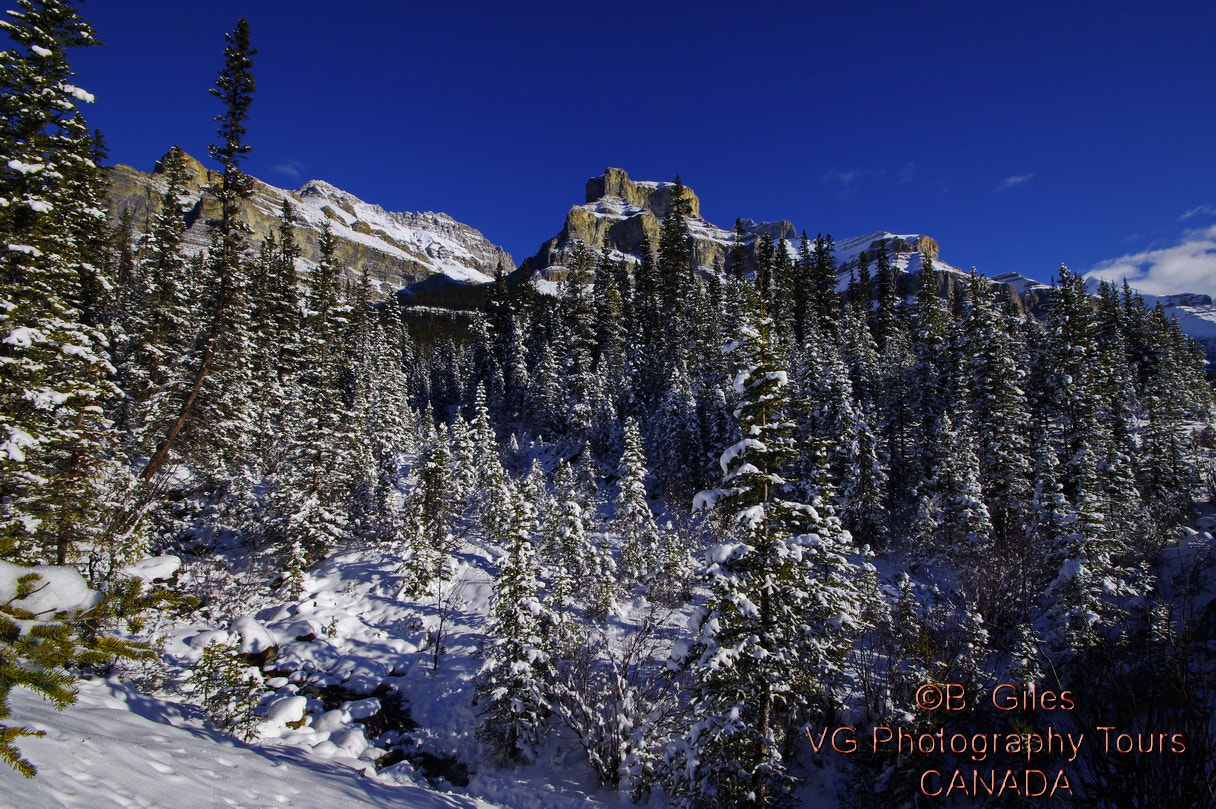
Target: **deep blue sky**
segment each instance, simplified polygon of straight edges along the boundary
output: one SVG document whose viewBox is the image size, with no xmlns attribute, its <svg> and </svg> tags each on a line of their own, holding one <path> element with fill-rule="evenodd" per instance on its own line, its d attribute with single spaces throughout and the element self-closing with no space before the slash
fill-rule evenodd
<svg viewBox="0 0 1216 809">
<path fill-rule="evenodd" d="M 736 217 L 792 220 L 798 227 L 845 237 L 876 230 L 930 234 L 941 242 L 944 260 L 991 275 L 1012 270 L 1047 279 L 1062 262 L 1082 271 L 1118 256 L 1157 273 L 1152 282 L 1216 275 L 1216 2 L 951 2 L 723 3 L 287 2 L 92 0 L 81 7 L 107 46 L 76 55 L 79 83 L 98 97 L 87 115 L 109 140 L 113 160 L 146 169 L 175 142 L 204 159 L 219 103 L 208 94 L 222 61 L 223 36 L 243 14 L 251 23 L 258 88 L 250 122 L 248 172 L 274 184 L 293 188 L 318 177 L 391 210 L 442 210 L 479 229 L 521 261 L 560 228 L 567 207 L 583 201 L 583 184 L 606 166 L 624 167 L 635 179 L 671 179 L 676 173 L 700 195 L 707 219 L 728 227 Z M 1160 256 L 1181 249 L 1184 268 L 1158 267 Z"/>
</svg>

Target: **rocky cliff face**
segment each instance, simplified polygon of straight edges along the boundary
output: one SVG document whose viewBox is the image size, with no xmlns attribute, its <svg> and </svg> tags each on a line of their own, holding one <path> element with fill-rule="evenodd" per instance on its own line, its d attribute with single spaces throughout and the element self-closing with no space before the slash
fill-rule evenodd
<svg viewBox="0 0 1216 809">
<path fill-rule="evenodd" d="M 328 222 L 337 242 L 337 260 L 355 278 L 364 271 L 387 293 L 439 274 L 463 283 L 489 282 L 500 262 L 508 273 L 515 268 L 510 255 L 487 240 L 480 232 L 441 213 L 395 213 L 366 202 L 323 181 L 313 180 L 294 192 L 255 180 L 254 194 L 241 207 L 241 217 L 253 229 L 255 242 L 277 230 L 282 202 L 289 199 L 296 211 L 297 236 L 305 268 L 319 259 L 318 239 L 323 223 Z M 114 222 L 126 211 L 138 233 L 157 210 L 166 186 L 160 162 L 149 174 L 124 165 L 107 168 L 110 214 Z M 218 215 L 218 203 L 202 191 L 205 186 L 220 179 L 195 159 L 187 157 L 187 199 L 194 204 L 185 214 L 185 243 L 188 251 L 204 250 L 210 241 L 210 221 Z"/>
<path fill-rule="evenodd" d="M 626 261 L 638 261 L 648 245 L 652 249 L 657 248 L 661 220 L 669 211 L 679 193 L 686 202 L 691 214 L 685 219 L 692 236 L 693 259 L 696 265 L 706 271 L 723 268 L 733 241 L 733 234 L 708 222 L 701 217 L 699 199 L 691 189 L 671 183 L 634 181 L 621 169 L 607 168 L 603 175 L 587 180 L 584 204 L 571 207 L 560 234 L 542 244 L 538 252 L 524 263 L 529 271 L 542 277 L 553 277 L 563 271 L 575 241 L 580 240 L 594 250 L 609 249 Z M 757 225 L 753 228 L 774 228 L 778 231 L 792 230 L 790 223 L 769 223 Z M 759 234 L 757 230 L 749 233 L 750 239 Z"/>
<path fill-rule="evenodd" d="M 669 211 L 677 193 L 675 183 L 633 181 L 622 169 L 607 168 L 603 175 L 587 180 L 585 204 L 572 207 L 559 234 L 541 245 L 541 249 L 522 266 L 541 278 L 555 278 L 563 273 L 575 240 L 580 240 L 597 252 L 605 247 L 627 261 L 638 261 L 647 243 L 652 250 L 657 247 L 661 220 Z M 881 231 L 836 243 L 836 253 L 843 279 L 847 280 L 849 270 L 863 258 L 873 264 L 879 248 L 884 243 L 895 267 L 910 273 L 918 270 L 922 254 L 938 262 L 941 249 L 936 241 L 924 235 L 898 236 Z M 691 214 L 685 219 L 691 235 L 694 264 L 704 272 L 723 271 L 735 239 L 734 233 L 707 221 L 700 215 L 700 201 L 691 189 L 682 186 Z M 789 221 L 761 222 L 743 220 L 745 257 L 750 266 L 757 238 L 767 235 L 779 244 L 783 243 L 792 256 L 797 252 L 800 233 Z"/>
</svg>

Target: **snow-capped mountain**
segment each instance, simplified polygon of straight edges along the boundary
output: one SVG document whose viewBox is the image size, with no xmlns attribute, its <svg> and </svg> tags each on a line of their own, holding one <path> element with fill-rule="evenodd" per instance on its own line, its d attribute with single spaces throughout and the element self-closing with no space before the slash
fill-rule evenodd
<svg viewBox="0 0 1216 809">
<path fill-rule="evenodd" d="M 1176 317 L 1184 332 L 1207 347 L 1210 356 L 1216 348 L 1216 306 L 1209 295 L 1189 294 L 1185 295 L 1173 295 L 1160 298 L 1153 296 L 1144 296 L 1147 304 L 1154 299 L 1162 304 L 1167 314 Z"/>
<path fill-rule="evenodd" d="M 646 239 L 652 247 L 657 243 L 661 222 L 678 195 L 684 200 L 689 213 L 684 220 L 692 238 L 693 263 L 704 272 L 723 271 L 736 240 L 734 231 L 707 221 L 700 213 L 700 200 L 692 189 L 672 182 L 634 181 L 621 169 L 607 167 L 602 175 L 588 179 L 584 203 L 570 208 L 561 232 L 541 245 L 539 251 L 522 264 L 535 276 L 546 277 L 563 272 L 576 239 L 598 252 L 604 245 L 613 252 L 615 258 L 633 263 L 640 259 Z M 926 234 L 898 235 L 879 231 L 835 242 L 835 253 L 843 282 L 847 282 L 849 273 L 863 257 L 873 265 L 879 246 L 885 246 L 894 268 L 909 273 L 919 272 L 922 254 L 939 263 L 939 244 Z M 788 221 L 762 222 L 742 219 L 744 258 L 750 264 L 757 240 L 764 235 L 783 245 L 792 257 L 797 255 L 801 231 Z M 940 269 L 958 272 L 954 267 L 940 263 Z"/>
<path fill-rule="evenodd" d="M 481 283 L 491 280 L 499 263 L 509 272 L 515 268 L 511 257 L 504 249 L 492 244 L 479 232 L 443 213 L 390 212 L 320 180 L 312 180 L 293 192 L 256 180 L 253 196 L 243 205 L 242 216 L 255 232 L 255 240 L 277 230 L 283 200 L 290 201 L 295 210 L 296 235 L 306 270 L 319 258 L 318 237 L 324 223 L 328 222 L 337 242 L 337 260 L 355 278 L 365 270 L 371 279 L 389 290 L 397 290 L 439 273 L 461 283 Z M 158 209 L 166 184 L 161 162 L 150 174 L 123 165 L 108 168 L 111 215 L 116 222 L 123 213 L 128 213 L 137 232 Z M 201 189 L 219 177 L 187 155 L 187 200 L 185 244 L 194 252 L 206 247 L 210 239 L 209 222 L 217 212 L 215 200 L 204 196 Z"/>
<path fill-rule="evenodd" d="M 1185 293 L 1162 296 L 1139 292 L 1146 306 L 1151 308 L 1160 305 L 1168 317 L 1176 318 L 1183 332 L 1205 347 L 1210 359 L 1216 360 L 1216 305 L 1210 295 L 1198 293 Z M 1090 292 L 1096 292 L 1099 283 L 1091 278 L 1086 284 Z"/>
<path fill-rule="evenodd" d="M 581 241 L 597 255 L 606 246 L 614 259 L 634 263 L 639 261 L 646 241 L 652 249 L 658 242 L 661 223 L 678 193 L 685 201 L 690 214 L 685 219 L 691 238 L 693 261 L 702 272 L 723 272 L 736 239 L 734 232 L 708 221 L 700 213 L 700 200 L 691 188 L 671 182 L 635 181 L 619 168 L 606 168 L 602 175 L 587 180 L 584 204 L 571 206 L 561 231 L 541 245 L 537 253 L 523 262 L 520 268 L 536 279 L 555 280 L 564 273 L 576 240 Z M 901 293 L 910 294 L 926 257 L 934 262 L 943 295 L 966 279 L 967 272 L 942 258 L 939 243 L 930 236 L 877 231 L 834 241 L 839 287 L 842 291 L 863 259 L 874 273 L 878 251 L 884 247 L 893 267 L 901 274 L 897 280 Z M 1209 295 L 1193 294 L 1162 297 L 1142 295 L 1149 307 L 1160 303 L 1169 315 L 1177 317 L 1184 331 L 1216 354 L 1216 306 Z M 743 218 L 743 249 L 750 270 L 757 239 L 766 235 L 783 245 L 792 258 L 797 256 L 801 230 L 789 221 L 759 222 Z M 1008 298 L 1018 301 L 1026 312 L 1037 312 L 1051 286 L 1018 273 L 1007 273 L 987 279 L 994 285 L 1006 289 Z"/>
<path fill-rule="evenodd" d="M 563 272 L 575 242 L 580 241 L 597 252 L 605 246 L 612 251 L 614 258 L 632 263 L 640 260 L 646 241 L 653 247 L 658 241 L 661 221 L 677 198 L 684 199 L 688 212 L 685 222 L 692 237 L 692 254 L 695 265 L 706 272 L 721 271 L 734 241 L 733 232 L 709 222 L 701 216 L 699 199 L 690 188 L 670 182 L 634 181 L 621 169 L 607 168 L 602 175 L 589 179 L 586 184 L 585 202 L 569 209 L 563 228 L 557 235 L 543 243 L 537 253 L 522 264 L 533 276 L 544 278 Z M 764 233 L 775 239 L 797 240 L 797 234 L 790 222 L 759 223 L 744 221 L 748 245 Z"/>
<path fill-rule="evenodd" d="M 354 277 L 365 271 L 385 294 L 437 275 L 465 285 L 489 282 L 499 264 L 509 273 L 516 269 L 510 254 L 487 240 L 479 231 L 440 212 L 391 212 L 321 180 L 312 180 L 293 192 L 255 179 L 255 190 L 241 213 L 257 235 L 276 232 L 283 200 L 292 202 L 305 272 L 319 257 L 318 235 L 327 221 L 337 241 L 338 262 Z M 699 198 L 691 188 L 671 182 L 635 181 L 622 169 L 606 168 L 603 174 L 586 181 L 585 202 L 570 208 L 561 230 L 520 266 L 534 277 L 554 279 L 563 273 L 575 240 L 580 240 L 597 253 L 606 245 L 615 259 L 633 263 L 640 260 L 644 244 L 657 245 L 661 222 L 678 194 L 686 201 L 693 259 L 702 272 L 722 272 L 736 239 L 733 230 L 711 223 L 701 215 Z M 944 291 L 964 279 L 966 272 L 942 259 L 939 243 L 930 236 L 877 231 L 834 242 L 841 290 L 864 259 L 873 270 L 879 248 L 884 246 L 894 268 L 902 273 L 901 291 L 912 292 L 911 280 L 920 270 L 925 256 L 931 259 L 939 272 Z M 122 164 L 108 168 L 111 216 L 115 222 L 126 212 L 137 233 L 158 209 L 166 186 L 161 162 L 148 174 Z M 207 247 L 217 204 L 201 190 L 219 176 L 187 155 L 187 200 L 185 245 L 195 252 Z M 1197 294 L 1160 297 L 1144 294 L 1147 305 L 1161 304 L 1191 337 L 1208 346 L 1210 354 L 1216 347 L 1216 306 L 1210 296 Z M 745 260 L 750 264 L 758 238 L 768 236 L 796 257 L 801 231 L 790 221 L 758 222 L 742 219 Z M 1036 311 L 1050 286 L 1015 272 L 988 279 L 1014 293 L 1027 311 Z"/>
</svg>

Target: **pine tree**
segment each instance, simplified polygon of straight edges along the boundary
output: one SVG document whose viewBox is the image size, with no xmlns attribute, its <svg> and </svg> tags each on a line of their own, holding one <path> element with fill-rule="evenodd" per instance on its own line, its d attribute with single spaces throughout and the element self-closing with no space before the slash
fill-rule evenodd
<svg viewBox="0 0 1216 809">
<path fill-rule="evenodd" d="M 970 308 L 961 325 L 967 390 L 970 395 L 967 403 L 976 436 L 976 453 L 979 464 L 979 479 L 991 517 L 995 537 L 1000 541 L 1012 541 L 1024 532 L 1026 505 L 1029 499 L 1031 470 L 1028 461 L 1027 435 L 1029 424 L 1023 381 L 1025 373 L 1016 363 L 1010 337 L 1003 323 L 1003 317 L 995 305 L 990 283 L 973 271 L 969 281 Z"/>
<path fill-rule="evenodd" d="M 851 308 L 860 312 L 865 316 L 869 315 L 871 308 L 871 299 L 873 282 L 868 255 L 864 251 L 859 257 L 855 277 L 850 285 L 848 297 L 848 301 Z"/>
<path fill-rule="evenodd" d="M 965 571 L 973 571 L 980 576 L 991 540 L 992 528 L 979 479 L 979 465 L 967 435 L 956 429 L 948 413 L 937 415 L 929 431 L 933 441 L 933 464 L 921 494 L 930 496 L 935 508 L 933 532 L 934 540 L 930 555 L 941 555 L 962 564 Z"/>
<path fill-rule="evenodd" d="M 656 300 L 661 325 L 655 335 L 659 337 L 659 357 L 663 371 L 669 371 L 677 365 L 685 362 L 685 342 L 678 337 L 690 323 L 691 294 L 695 284 L 691 239 L 686 220 L 690 213 L 690 202 L 685 188 L 677 177 L 672 186 L 670 204 L 661 224 L 657 265 L 658 295 Z"/>
<path fill-rule="evenodd" d="M 1037 404 L 1042 421 L 1048 428 L 1048 438 L 1063 466 L 1060 477 L 1066 493 L 1075 505 L 1080 471 L 1073 466 L 1085 452 L 1096 452 L 1102 447 L 1096 414 L 1099 406 L 1094 315 L 1082 279 L 1062 266 L 1049 298 L 1044 350 L 1040 359 L 1043 383 L 1040 387 L 1040 400 Z"/>
<path fill-rule="evenodd" d="M 583 241 L 575 239 L 566 274 L 559 287 L 560 295 L 559 315 L 561 332 L 560 344 L 564 354 L 561 363 L 571 399 L 568 408 L 571 427 L 580 434 L 587 435 L 592 420 L 593 360 L 595 349 L 595 326 L 596 316 L 589 286 L 592 280 L 594 255 Z"/>
<path fill-rule="evenodd" d="M 658 478 L 665 483 L 666 493 L 685 497 L 703 484 L 702 470 L 692 461 L 704 457 L 697 415 L 697 403 L 688 375 L 682 367 L 675 369 L 666 385 L 666 389 L 657 404 L 656 412 L 649 421 L 647 439 L 654 456 L 653 461 Z"/>
<path fill-rule="evenodd" d="M 851 476 L 844 481 L 842 495 L 843 508 L 841 517 L 850 534 L 860 543 L 878 550 L 885 549 L 888 543 L 890 530 L 889 517 L 886 509 L 888 481 L 887 473 L 878 456 L 878 439 L 867 423 L 860 419 L 856 422 L 855 433 L 850 443 L 852 450 Z"/>
<path fill-rule="evenodd" d="M 617 480 L 618 494 L 614 512 L 614 526 L 622 538 L 620 570 L 628 578 L 637 580 L 656 570 L 659 561 L 658 530 L 647 500 L 645 482 L 647 471 L 641 436 L 636 420 L 629 418 L 625 422 L 623 452 L 619 463 Z"/>
<path fill-rule="evenodd" d="M 372 535 L 390 542 L 397 529 L 392 516 L 398 511 L 399 489 L 404 456 L 416 449 L 417 416 L 409 405 L 409 383 L 403 368 L 414 351 L 401 319 L 400 308 L 394 297 L 385 302 L 372 353 L 365 365 L 370 378 L 371 403 L 366 418 L 367 441 L 374 471 L 372 502 Z"/>
<path fill-rule="evenodd" d="M 723 487 L 697 495 L 696 507 L 714 506 L 727 515 L 730 535 L 706 554 L 713 596 L 701 616 L 691 662 L 695 722 L 688 735 L 673 793 L 687 806 L 765 806 L 778 804 L 791 788 L 791 776 L 781 754 L 788 730 L 809 708 L 816 695 L 825 696 L 827 682 L 836 676 L 860 614 L 857 567 L 847 556 L 849 538 L 832 511 L 829 498 L 815 497 L 809 504 L 790 500 L 791 484 L 784 472 L 800 451 L 789 414 L 788 379 L 771 344 L 771 323 L 760 318 L 729 348 L 740 368 L 732 386 L 740 398 L 734 412 L 742 439 L 722 453 Z"/>
<path fill-rule="evenodd" d="M 871 328 L 880 350 L 885 350 L 888 342 L 900 328 L 898 314 L 899 301 L 896 272 L 890 263 L 890 258 L 884 243 L 879 247 L 876 259 L 876 272 L 877 276 L 876 289 L 877 304 L 871 315 Z"/>
<path fill-rule="evenodd" d="M 882 372 L 879 363 L 879 352 L 864 313 L 851 308 L 842 318 L 841 339 L 843 344 L 840 349 L 842 358 L 847 368 L 859 415 L 872 418 L 876 411 L 881 385 Z"/>
<path fill-rule="evenodd" d="M 97 44 L 91 28 L 70 2 L 19 0 L 18 7 L 2 25 L 15 46 L 0 54 L 0 307 L 0 365 L 0 499 L 6 504 L 0 522 L 0 558 L 66 564 L 75 545 L 101 541 L 104 476 L 109 473 L 115 436 L 103 413 L 106 400 L 114 396 L 104 334 L 93 324 L 101 261 L 93 249 L 100 218 L 101 181 L 94 160 L 95 146 L 78 108 L 93 97 L 74 85 L 68 51 Z"/>
<path fill-rule="evenodd" d="M 474 513 L 485 521 L 494 508 L 493 500 L 506 473 L 502 463 L 499 441 L 491 420 L 485 389 L 483 385 L 477 389 L 474 400 L 472 418 L 469 422 L 469 460 L 472 477 L 469 503 Z"/>
<path fill-rule="evenodd" d="M 808 336 L 807 331 L 818 326 L 817 312 L 811 311 L 815 293 L 812 279 L 815 272 L 815 256 L 805 229 L 801 234 L 791 291 L 792 300 L 793 337 L 795 345 L 803 345 Z"/>
<path fill-rule="evenodd" d="M 772 273 L 772 289 L 770 298 L 766 303 L 766 311 L 774 323 L 774 337 L 787 343 L 796 334 L 797 308 L 797 295 L 795 291 L 800 288 L 802 279 L 798 278 L 785 239 L 778 239 L 774 245 Z"/>
<path fill-rule="evenodd" d="M 613 393 L 617 406 L 628 399 L 629 392 L 626 387 L 629 383 L 626 375 L 628 364 L 629 342 L 627 329 L 629 322 L 625 307 L 625 299 L 622 295 L 615 274 L 605 274 L 601 287 L 597 276 L 597 290 L 595 302 L 596 322 L 596 369 L 600 385 Z"/>
<path fill-rule="evenodd" d="M 1186 447 L 1185 423 L 1196 412 L 1188 407 L 1188 389 L 1194 388 L 1187 378 L 1187 354 L 1176 338 L 1177 325 L 1168 321 L 1159 303 L 1148 315 L 1145 324 L 1145 361 L 1142 366 L 1142 403 L 1148 423 L 1141 429 L 1142 447 L 1139 479 L 1140 489 L 1155 518 L 1166 525 L 1183 523 L 1193 510 L 1191 493 L 1196 488 L 1197 476 L 1194 462 Z"/>
<path fill-rule="evenodd" d="M 774 267 L 776 260 L 776 248 L 771 235 L 765 233 L 755 240 L 753 254 L 754 261 L 756 266 L 755 287 L 761 301 L 768 305 L 774 293 Z"/>
<path fill-rule="evenodd" d="M 457 542 L 453 532 L 458 517 L 457 504 L 453 501 L 450 482 L 450 453 L 445 437 L 441 434 L 428 441 L 415 467 L 416 482 L 404 506 L 407 512 L 409 544 L 405 569 L 408 591 L 419 594 L 433 581 L 442 577 L 449 562 L 449 555 L 456 550 Z"/>
<path fill-rule="evenodd" d="M 121 367 L 124 391 L 128 399 L 126 425 L 132 436 L 135 447 L 142 452 L 151 452 L 175 416 L 175 404 L 184 397 L 184 387 L 190 382 L 182 373 L 182 360 L 189 352 L 197 324 L 195 307 L 185 259 L 180 250 L 185 226 L 182 209 L 185 178 L 185 154 L 176 145 L 163 158 L 159 167 L 164 175 L 166 187 L 158 210 L 149 223 L 148 232 L 140 243 L 137 267 L 141 287 L 133 293 L 125 325 L 130 346 Z"/>
<path fill-rule="evenodd" d="M 477 702 L 483 718 L 477 735 L 497 757 L 510 762 L 531 762 L 536 760 L 551 708 L 548 683 L 554 678 L 547 637 L 554 618 L 540 600 L 540 582 L 531 537 L 535 516 L 530 505 L 522 499 L 509 482 L 504 482 L 499 491 L 499 501 L 509 518 L 498 538 L 506 549 L 495 578 L 487 649 L 483 652 L 485 661 L 478 675 Z"/>
<path fill-rule="evenodd" d="M 836 292 L 837 272 L 834 250 L 834 243 L 830 235 L 817 234 L 814 244 L 814 259 L 809 280 L 812 289 L 811 308 L 812 316 L 818 325 L 818 331 L 833 340 L 837 335 L 837 326 L 839 311 L 839 297 Z"/>
<path fill-rule="evenodd" d="M 745 246 L 746 233 L 742 219 L 736 218 L 732 236 L 732 241 L 727 264 L 727 273 L 729 278 L 735 280 L 742 280 L 746 276 L 747 264 Z"/>
<path fill-rule="evenodd" d="M 906 333 L 901 326 L 891 334 L 879 356 L 879 366 L 883 369 L 876 405 L 882 454 L 887 467 L 890 484 L 888 506 L 894 518 L 904 518 L 915 501 L 919 456 L 918 447 L 915 441 L 916 419 L 911 392 L 914 386 L 915 359 Z"/>
<path fill-rule="evenodd" d="M 271 491 L 274 515 L 270 518 L 270 551 L 281 558 L 290 590 L 298 590 L 306 567 L 326 557 L 349 535 L 348 499 L 352 496 L 353 456 L 358 444 L 355 420 L 342 389 L 346 358 L 342 342 L 351 311 L 339 295 L 339 269 L 334 258 L 332 233 L 325 227 L 320 238 L 321 255 L 305 301 L 305 314 L 300 329 L 295 369 L 285 410 L 291 415 L 285 455 L 276 476 L 279 484 Z"/>
<path fill-rule="evenodd" d="M 193 378 L 176 416 L 142 473 L 143 481 L 150 481 L 166 463 L 180 433 L 198 410 L 206 412 L 206 422 L 196 429 L 223 453 L 232 452 L 238 443 L 249 395 L 247 371 L 248 349 L 245 251 L 247 226 L 238 219 L 240 202 L 252 193 L 252 179 L 238 167 L 252 148 L 245 143 L 246 123 L 256 85 L 252 73 L 252 58 L 257 52 L 250 46 L 248 22 L 243 17 L 226 37 L 224 65 L 211 92 L 224 103 L 224 112 L 218 116 L 220 143 L 209 146 L 209 153 L 223 167 L 220 182 L 208 188 L 221 204 L 208 266 L 212 288 L 209 295 L 207 323 L 199 344 Z M 207 379 L 216 374 L 220 380 Z"/>
</svg>

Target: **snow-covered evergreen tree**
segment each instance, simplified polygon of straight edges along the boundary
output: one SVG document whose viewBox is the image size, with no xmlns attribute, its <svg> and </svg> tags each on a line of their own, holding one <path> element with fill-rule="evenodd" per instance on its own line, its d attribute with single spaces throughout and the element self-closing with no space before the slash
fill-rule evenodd
<svg viewBox="0 0 1216 809">
<path fill-rule="evenodd" d="M 979 480 L 997 541 L 1012 541 L 1024 531 L 1031 473 L 1027 442 L 1028 420 L 1023 382 L 1025 374 L 1015 360 L 1003 315 L 996 306 L 990 283 L 973 271 L 968 284 L 969 308 L 960 326 L 965 357 L 962 371 L 966 376 L 967 404 L 975 436 L 975 452 L 979 466 Z"/>
<path fill-rule="evenodd" d="M 127 401 L 124 407 L 124 421 L 137 449 L 145 454 L 155 448 L 154 442 L 164 435 L 176 413 L 176 406 L 184 397 L 189 380 L 182 366 L 197 330 L 197 308 L 186 260 L 180 250 L 185 225 L 182 208 L 185 177 L 185 155 L 176 145 L 163 159 L 160 165 L 167 185 L 159 209 L 150 222 L 148 232 L 140 244 L 137 270 L 141 288 L 133 291 L 124 326 L 129 345 L 121 357 L 127 361 L 120 364 L 120 376 Z"/>
<path fill-rule="evenodd" d="M 708 551 L 706 571 L 713 592 L 696 625 L 696 642 L 688 662 L 692 676 L 692 706 L 696 719 L 672 765 L 673 793 L 684 806 L 767 806 L 779 803 L 793 785 L 783 751 L 787 733 L 817 699 L 831 700 L 831 685 L 857 628 L 861 610 L 858 567 L 849 556 L 849 538 L 825 497 L 806 504 L 790 499 L 791 485 L 784 472 L 800 451 L 789 412 L 788 378 L 771 343 L 771 323 L 760 317 L 729 349 L 740 368 L 732 385 L 739 398 L 734 412 L 742 439 L 722 453 L 722 487 L 697 495 L 697 507 L 715 507 L 726 515 L 727 535 Z"/>
<path fill-rule="evenodd" d="M 624 446 L 617 473 L 618 496 L 615 505 L 613 525 L 621 537 L 622 546 L 620 564 L 621 573 L 631 579 L 637 580 L 657 569 L 660 537 L 647 498 L 645 480 L 648 473 L 643 452 L 641 434 L 636 420 L 630 418 L 625 421 Z"/>
<path fill-rule="evenodd" d="M 477 699 L 482 721 L 477 734 L 494 755 L 506 761 L 531 762 L 536 760 L 551 710 L 549 682 L 554 678 L 547 637 L 554 622 L 552 615 L 541 601 L 539 571 L 532 543 L 535 516 L 530 505 L 520 497 L 510 482 L 504 481 L 499 491 L 502 506 L 511 519 L 497 538 L 505 546 L 495 581 L 484 663 L 478 675 Z"/>
<path fill-rule="evenodd" d="M 253 383 L 250 375 L 252 350 L 249 320 L 247 235 L 250 228 L 238 217 L 240 203 L 252 193 L 252 179 L 239 168 L 251 149 L 245 142 L 246 126 L 256 84 L 251 69 L 256 50 L 251 46 L 248 23 L 243 17 L 226 37 L 224 65 L 211 92 L 224 104 L 224 112 L 218 117 L 220 142 L 209 147 L 210 154 L 222 167 L 220 179 L 206 189 L 219 203 L 220 210 L 206 262 L 205 324 L 195 346 L 192 377 L 174 418 L 141 473 L 143 480 L 151 480 L 168 461 L 184 430 L 198 463 L 214 476 L 227 477 L 228 465 L 239 464 L 251 418 Z"/>
<path fill-rule="evenodd" d="M 106 400 L 114 395 L 104 334 L 89 322 L 89 290 L 101 284 L 99 257 L 90 254 L 89 236 L 104 218 L 100 178 L 93 160 L 95 149 L 79 108 L 93 97 L 75 85 L 68 52 L 96 44 L 91 27 L 77 13 L 73 2 L 21 0 L 2 26 L 15 46 L 0 53 L 0 316 L 0 364 L 0 499 L 5 503 L 0 523 L 0 558 L 63 564 L 70 559 L 73 544 L 97 541 L 104 516 L 100 493 L 115 438 L 102 412 Z"/>
</svg>

